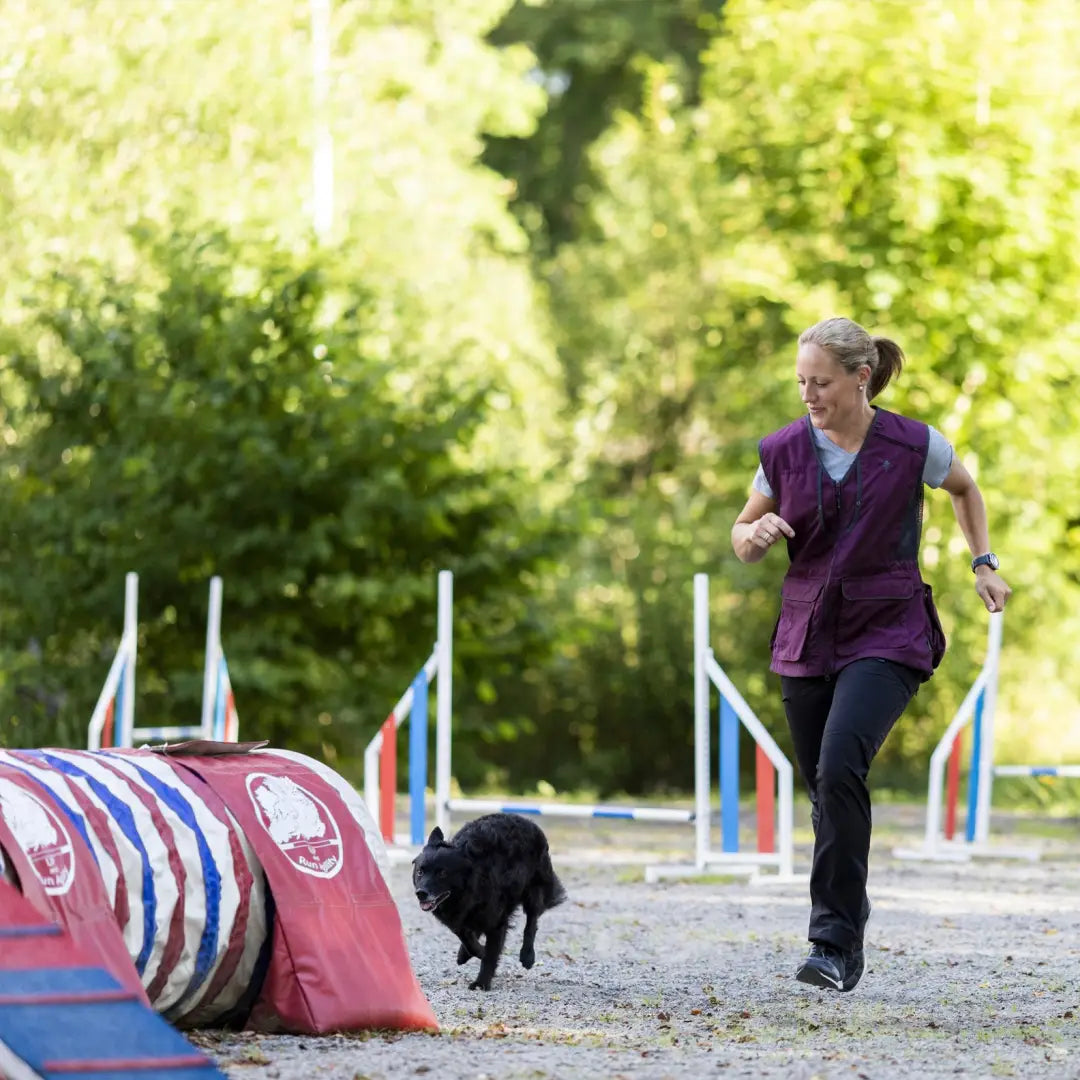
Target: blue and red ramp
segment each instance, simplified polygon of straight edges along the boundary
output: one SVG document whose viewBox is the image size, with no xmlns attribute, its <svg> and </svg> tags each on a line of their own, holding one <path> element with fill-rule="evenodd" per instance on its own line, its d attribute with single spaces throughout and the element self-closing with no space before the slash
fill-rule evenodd
<svg viewBox="0 0 1080 1080">
<path fill-rule="evenodd" d="M 146 998 L 95 965 L 61 926 L 46 919 L 9 883 L 0 879 L 0 1074 L 13 1080 L 58 1080 L 85 1075 L 100 1080 L 214 1080 L 225 1076 L 216 1066 L 147 1005 Z"/>
</svg>

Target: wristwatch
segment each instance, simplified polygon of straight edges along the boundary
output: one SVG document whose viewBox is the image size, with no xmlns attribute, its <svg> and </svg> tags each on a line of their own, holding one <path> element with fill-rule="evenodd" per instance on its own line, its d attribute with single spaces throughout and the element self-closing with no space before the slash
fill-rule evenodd
<svg viewBox="0 0 1080 1080">
<path fill-rule="evenodd" d="M 997 571 L 1000 565 L 998 557 L 992 552 L 974 557 L 971 563 L 971 571 L 975 572 L 977 568 L 984 565 L 989 566 L 991 570 Z"/>
</svg>

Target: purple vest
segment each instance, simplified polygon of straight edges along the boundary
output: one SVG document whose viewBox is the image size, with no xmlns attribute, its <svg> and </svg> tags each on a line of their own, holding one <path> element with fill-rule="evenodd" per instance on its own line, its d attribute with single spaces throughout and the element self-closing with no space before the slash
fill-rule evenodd
<svg viewBox="0 0 1080 1080">
<path fill-rule="evenodd" d="M 781 608 L 771 641 L 773 671 L 786 676 L 825 676 L 860 658 L 879 657 L 909 665 L 928 678 L 944 654 L 945 642 L 929 588 L 921 579 L 917 560 L 922 525 L 923 475 L 930 434 L 927 425 L 877 408 L 863 445 L 842 481 L 834 482 L 823 467 L 808 415 L 761 440 L 760 461 L 778 504 L 778 512 L 795 530 L 795 538 L 787 542 L 790 566 L 781 588 Z"/>
</svg>

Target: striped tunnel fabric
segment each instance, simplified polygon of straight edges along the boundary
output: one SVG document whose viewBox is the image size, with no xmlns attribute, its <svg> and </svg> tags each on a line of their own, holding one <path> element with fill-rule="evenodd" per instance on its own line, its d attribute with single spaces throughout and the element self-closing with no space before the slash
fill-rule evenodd
<svg viewBox="0 0 1080 1080">
<path fill-rule="evenodd" d="M 24 851 L 33 859 L 63 860 L 64 845 L 55 836 L 64 826 L 79 835 L 93 857 L 126 948 L 152 1006 L 180 1027 L 207 1026 L 226 1019 L 251 999 L 253 985 L 269 947 L 272 919 L 266 876 L 253 847 L 222 799 L 196 774 L 159 754 L 138 750 L 47 750 L 0 751 L 0 762 L 33 781 L 57 813 L 36 825 L 8 804 L 0 787 L 0 811 Z M 311 759 L 281 751 L 280 755 L 309 768 L 336 790 L 362 832 L 384 881 L 387 875 L 388 857 L 373 820 L 356 792 L 332 770 Z M 12 874 L 0 861 L 0 876 Z"/>
</svg>

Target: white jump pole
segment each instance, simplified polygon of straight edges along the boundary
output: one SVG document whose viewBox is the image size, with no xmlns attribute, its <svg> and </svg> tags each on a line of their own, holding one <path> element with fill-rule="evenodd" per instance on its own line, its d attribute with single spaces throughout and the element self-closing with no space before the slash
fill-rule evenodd
<svg viewBox="0 0 1080 1080">
<path fill-rule="evenodd" d="M 710 818 L 711 808 L 709 678 L 705 659 L 709 646 L 709 591 L 708 576 L 702 572 L 694 575 L 694 707 L 695 729 L 695 866 L 700 873 L 705 871 L 710 847 Z"/>
<path fill-rule="evenodd" d="M 125 578 L 124 629 L 110 668 L 92 713 L 88 728 L 87 746 L 92 750 L 100 749 L 108 708 L 119 692 L 122 712 L 114 717 L 113 746 L 131 746 L 133 738 L 135 669 L 137 655 L 138 595 L 138 575 L 130 571 Z"/>
<path fill-rule="evenodd" d="M 138 575 L 132 571 L 125 575 L 125 607 L 123 639 L 127 644 L 127 656 L 123 671 L 123 706 L 119 726 L 122 733 L 122 739 L 117 741 L 119 746 L 131 746 L 133 742 L 135 691 L 135 669 L 137 649 L 138 619 Z"/>
<path fill-rule="evenodd" d="M 451 571 L 439 571 L 438 580 L 437 635 L 436 648 L 437 660 L 436 671 L 437 687 L 436 710 L 436 823 L 445 833 L 449 827 L 449 809 L 451 774 L 452 671 L 453 597 L 453 575 Z"/>
<path fill-rule="evenodd" d="M 207 625 L 203 690 L 200 729 L 202 739 L 211 739 L 213 735 L 214 714 L 218 673 L 221 658 L 220 631 L 223 587 L 221 577 L 216 575 L 211 578 L 209 590 L 209 604 Z"/>
</svg>

